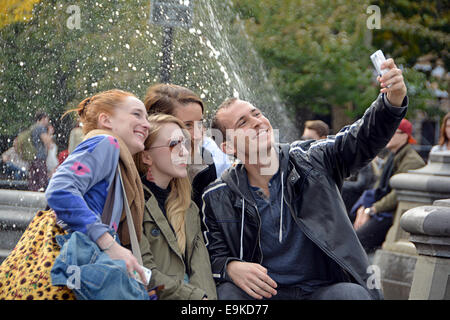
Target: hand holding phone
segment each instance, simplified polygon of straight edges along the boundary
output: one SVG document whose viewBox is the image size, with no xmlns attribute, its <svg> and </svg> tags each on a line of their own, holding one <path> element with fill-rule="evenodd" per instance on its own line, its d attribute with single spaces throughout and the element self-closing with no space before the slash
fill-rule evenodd
<svg viewBox="0 0 450 320">
<path fill-rule="evenodd" d="M 407 90 L 402 74 L 402 70 L 397 67 L 393 59 L 388 59 L 387 61 L 381 50 L 378 50 L 370 56 L 371 59 L 379 76 L 377 81 L 380 81 L 381 87 L 380 92 L 385 93 L 388 100 L 392 105 L 397 106 L 402 106 L 407 92 Z M 380 69 L 383 62 L 386 68 Z"/>
<path fill-rule="evenodd" d="M 146 268 L 143 266 L 140 267 L 143 269 L 143 270 L 146 277 L 146 283 L 143 283 L 141 279 L 137 273 L 138 272 L 134 271 L 134 276 L 136 280 L 137 281 L 145 285 L 148 285 L 150 281 L 152 273 L 152 271 L 151 270 Z"/>
<path fill-rule="evenodd" d="M 384 61 L 386 61 L 386 59 L 382 51 L 380 50 L 378 50 L 374 53 L 370 56 L 370 57 L 375 68 L 377 72 L 380 77 L 383 76 L 387 71 L 388 73 L 388 69 L 381 69 L 381 66 Z"/>
</svg>

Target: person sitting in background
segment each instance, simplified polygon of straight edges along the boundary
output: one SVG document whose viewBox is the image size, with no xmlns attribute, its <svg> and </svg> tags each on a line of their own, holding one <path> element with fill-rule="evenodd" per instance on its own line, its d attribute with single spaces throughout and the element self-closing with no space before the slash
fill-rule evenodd
<svg viewBox="0 0 450 320">
<path fill-rule="evenodd" d="M 36 154 L 30 165 L 29 174 L 29 191 L 43 191 L 47 186 L 48 180 L 47 167 L 46 163 L 48 152 L 51 146 L 52 140 L 51 135 L 48 133 L 49 117 L 45 112 L 39 111 L 35 115 L 36 123 L 31 132 L 31 141 L 36 151 Z"/>
<path fill-rule="evenodd" d="M 352 209 L 350 216 L 356 215 L 354 225 L 357 235 L 366 252 L 371 252 L 380 246 L 384 241 L 387 233 L 392 224 L 395 211 L 397 207 L 397 197 L 395 191 L 390 188 L 389 181 L 392 176 L 399 173 L 404 173 L 421 167 L 426 165 L 421 157 L 410 145 L 417 143 L 412 136 L 412 125 L 408 120 L 403 119 L 395 133 L 386 146 L 391 153 L 385 163 L 379 179 L 375 185 L 374 189 L 366 190 L 355 204 Z"/>
<path fill-rule="evenodd" d="M 450 151 L 450 112 L 444 116 L 440 129 L 440 135 L 438 145 L 433 146 L 430 152 L 430 153 L 439 152 Z"/>
<path fill-rule="evenodd" d="M 373 160 L 354 175 L 345 180 L 341 191 L 342 197 L 348 213 L 350 213 L 353 206 L 365 190 L 372 188 L 377 180 L 380 174 L 380 170 L 377 164 L 377 158 Z"/>
<path fill-rule="evenodd" d="M 302 136 L 302 140 L 308 140 L 312 139 L 315 140 L 324 139 L 328 136 L 329 132 L 329 127 L 326 123 L 321 120 L 310 120 L 305 122 L 305 128 Z"/>
<path fill-rule="evenodd" d="M 27 178 L 27 174 L 29 165 L 28 162 L 24 161 L 16 151 L 17 137 L 13 140 L 13 146 L 6 151 L 2 155 L 2 172 L 9 178 L 15 180 L 22 180 Z"/>
</svg>

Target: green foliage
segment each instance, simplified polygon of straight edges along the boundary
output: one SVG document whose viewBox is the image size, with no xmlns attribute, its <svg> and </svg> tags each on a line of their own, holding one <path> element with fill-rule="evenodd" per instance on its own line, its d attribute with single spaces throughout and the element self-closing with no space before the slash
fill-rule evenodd
<svg viewBox="0 0 450 320">
<path fill-rule="evenodd" d="M 350 103 L 355 108 L 347 111 L 349 115 L 354 115 L 362 112 L 376 96 L 376 88 L 373 83 L 372 69 L 369 57 L 372 49 L 365 44 L 366 30 L 366 19 L 365 10 L 368 2 L 362 1 L 355 2 L 341 1 L 310 1 L 290 0 L 283 1 L 269 0 L 256 1 L 248 0 L 236 0 L 236 7 L 246 21 L 247 27 L 255 42 L 257 48 L 264 60 L 271 77 L 293 111 L 303 108 L 311 109 L 316 113 L 328 113 L 332 105 L 344 106 Z"/>
<path fill-rule="evenodd" d="M 449 41 L 448 30 L 448 1 L 352 1 L 326 0 L 311 1 L 293 0 L 234 0 L 236 10 L 245 21 L 248 30 L 258 51 L 262 56 L 270 76 L 291 110 L 297 113 L 307 109 L 320 114 L 330 113 L 331 107 L 340 107 L 350 117 L 358 117 L 377 95 L 378 87 L 373 75 L 373 68 L 368 56 L 378 49 L 382 49 L 389 57 L 394 57 L 397 64 L 403 68 L 411 104 L 410 111 L 430 109 L 429 100 L 433 98 L 422 73 L 412 69 L 418 57 L 431 50 L 442 52 Z M 378 4 L 381 8 L 381 30 L 374 30 L 372 43 L 372 31 L 367 28 L 367 7 L 372 4 Z"/>
<path fill-rule="evenodd" d="M 380 6 L 382 14 L 382 28 L 373 32 L 373 45 L 389 53 L 394 57 L 399 57 L 398 61 L 404 65 L 405 69 L 404 75 L 408 88 L 408 94 L 410 98 L 412 112 L 420 110 L 430 117 L 441 115 L 446 111 L 440 109 L 436 99 L 432 93 L 431 87 L 438 88 L 442 90 L 448 90 L 448 77 L 440 79 L 431 76 L 431 72 L 418 71 L 413 68 L 423 57 L 431 57 L 426 59 L 432 69 L 438 61 L 442 61 L 444 68 L 449 71 L 450 65 L 450 56 L 448 50 L 448 43 L 450 43 L 449 25 L 450 15 L 450 1 L 446 0 L 420 1 L 396 1 L 378 0 L 373 3 Z"/>
</svg>

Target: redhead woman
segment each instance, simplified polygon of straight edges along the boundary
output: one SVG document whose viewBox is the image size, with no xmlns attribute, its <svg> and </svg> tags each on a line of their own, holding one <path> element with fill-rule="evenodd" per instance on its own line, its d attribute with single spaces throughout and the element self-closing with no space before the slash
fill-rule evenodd
<svg viewBox="0 0 450 320">
<path fill-rule="evenodd" d="M 174 116 L 163 114 L 155 114 L 148 118 L 150 125 L 149 135 L 145 142 L 145 150 L 137 154 L 134 158 L 144 186 L 145 208 L 143 223 L 143 235 L 140 244 L 144 266 L 153 271 L 149 287 L 164 285 L 164 289 L 159 294 L 159 299 L 189 299 L 217 299 L 215 285 L 212 275 L 209 256 L 202 236 L 198 208 L 191 199 L 191 186 L 187 175 L 187 164 L 190 156 L 188 151 L 190 143 L 187 133 L 183 132 L 185 127 L 183 122 Z"/>
<path fill-rule="evenodd" d="M 142 225 L 144 209 L 144 201 L 142 184 L 133 160 L 132 156 L 144 149 L 144 142 L 148 135 L 149 125 L 144 104 L 131 93 L 115 89 L 97 94 L 82 101 L 74 111 L 78 113 L 80 120 L 83 125 L 84 141 L 79 144 L 64 162 L 60 165 L 50 181 L 46 193 L 48 205 L 55 211 L 57 218 L 63 222 L 70 231 L 79 231 L 86 235 L 114 260 L 124 260 L 129 273 L 138 273 L 141 279 L 145 279 L 145 275 L 137 260 L 127 247 L 130 243 L 127 221 L 124 213 L 124 199 L 119 179 L 114 179 L 119 165 L 120 167 L 128 201 L 131 211 L 138 240 L 142 232 Z M 109 225 L 102 222 L 102 214 L 108 193 L 113 185 L 115 186 L 113 197 L 114 201 Z M 120 243 L 114 239 L 113 234 L 118 234 Z"/>
</svg>

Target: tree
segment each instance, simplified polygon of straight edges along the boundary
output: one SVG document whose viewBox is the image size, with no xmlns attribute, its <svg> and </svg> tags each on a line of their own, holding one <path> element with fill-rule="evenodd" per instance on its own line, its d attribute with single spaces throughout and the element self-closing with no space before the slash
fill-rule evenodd
<svg viewBox="0 0 450 320">
<path fill-rule="evenodd" d="M 29 20 L 32 18 L 32 14 L 33 6 L 41 0 L 3 0 L 0 4 L 0 28 L 15 22 L 24 22 Z"/>
<path fill-rule="evenodd" d="M 248 30 L 258 51 L 262 56 L 271 79 L 279 89 L 289 108 L 297 117 L 299 123 L 316 114 L 332 113 L 334 122 L 332 126 L 336 131 L 344 124 L 361 115 L 378 93 L 378 89 L 369 55 L 379 48 L 383 49 L 388 56 L 395 57 L 397 64 L 403 68 L 411 104 L 410 110 L 427 109 L 427 102 L 432 96 L 425 84 L 423 75 L 413 68 L 414 59 L 404 55 L 410 46 L 391 42 L 392 47 L 385 42 L 381 47 L 380 34 L 384 34 L 386 26 L 398 31 L 398 18 L 391 19 L 385 14 L 393 1 L 379 1 L 385 4 L 381 7 L 382 19 L 382 30 L 374 30 L 374 40 L 372 45 L 372 32 L 367 26 L 369 1 L 356 1 L 322 0 L 313 2 L 297 0 L 235 0 L 236 10 L 245 21 Z M 431 26 L 428 31 L 421 32 L 423 41 L 427 41 L 427 35 L 431 34 L 438 44 L 449 37 L 443 31 L 435 31 Z M 421 28 L 421 23 L 415 23 L 413 27 L 404 31 L 412 37 L 412 33 Z M 418 4 L 411 1 L 397 1 L 398 5 L 406 3 L 417 9 Z M 449 27 L 444 23 L 447 18 L 443 17 L 434 25 L 440 25 L 444 29 Z M 391 37 L 399 38 L 390 31 Z M 419 41 L 416 46 L 421 46 Z"/>
<path fill-rule="evenodd" d="M 373 2 L 380 7 L 382 13 L 382 29 L 374 30 L 373 37 L 373 44 L 386 52 L 390 52 L 392 56 L 399 57 L 398 61 L 407 67 L 407 80 L 409 80 L 409 90 L 414 98 L 413 106 L 425 114 L 424 116 L 433 117 L 437 115 L 441 115 L 446 111 L 441 109 L 436 96 L 436 88 L 448 93 L 449 78 L 445 70 L 449 70 L 450 64 L 450 56 L 448 50 L 448 45 L 450 41 L 449 28 L 450 10 L 450 1 L 446 0 L 422 1 L 393 1 L 379 0 Z M 432 76 L 432 72 L 439 64 L 443 69 L 442 76 Z"/>
</svg>

